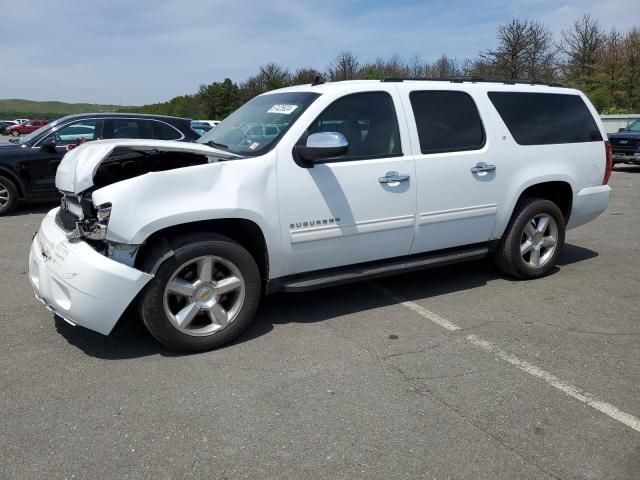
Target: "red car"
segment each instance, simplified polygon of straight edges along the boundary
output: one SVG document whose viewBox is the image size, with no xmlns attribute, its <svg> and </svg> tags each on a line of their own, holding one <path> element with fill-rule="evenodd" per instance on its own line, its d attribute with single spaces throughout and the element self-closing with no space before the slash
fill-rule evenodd
<svg viewBox="0 0 640 480">
<path fill-rule="evenodd" d="M 20 125 L 13 125 L 5 129 L 5 134 L 9 134 L 17 137 L 22 134 L 27 134 L 39 129 L 49 122 L 45 120 L 32 120 Z"/>
</svg>

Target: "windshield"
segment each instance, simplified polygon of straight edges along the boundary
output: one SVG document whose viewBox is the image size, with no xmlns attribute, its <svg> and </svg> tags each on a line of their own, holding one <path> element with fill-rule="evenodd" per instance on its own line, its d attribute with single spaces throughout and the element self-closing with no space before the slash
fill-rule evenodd
<svg viewBox="0 0 640 480">
<path fill-rule="evenodd" d="M 319 95 L 311 92 L 287 92 L 262 95 L 254 98 L 242 106 L 213 129 L 203 135 L 197 142 L 211 145 L 215 147 L 228 150 L 233 153 L 248 156 L 261 155 L 275 146 L 279 140 L 289 128 Z"/>
<path fill-rule="evenodd" d="M 640 120 L 635 120 L 626 127 L 626 131 L 635 132 L 640 132 Z"/>
<path fill-rule="evenodd" d="M 37 137 L 42 133 L 51 128 L 51 124 L 47 124 L 30 133 L 26 135 L 22 136 L 18 139 L 18 143 L 22 144 L 30 142 L 33 139 Z"/>
</svg>

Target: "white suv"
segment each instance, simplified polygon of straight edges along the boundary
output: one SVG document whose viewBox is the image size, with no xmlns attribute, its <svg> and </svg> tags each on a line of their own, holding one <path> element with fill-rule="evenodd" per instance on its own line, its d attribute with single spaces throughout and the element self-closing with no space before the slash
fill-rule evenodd
<svg viewBox="0 0 640 480">
<path fill-rule="evenodd" d="M 547 274 L 559 257 L 567 229 L 589 222 L 605 210 L 609 201 L 610 152 L 604 130 L 594 108 L 580 91 L 550 85 L 472 81 L 393 81 L 355 81 L 299 86 L 273 91 L 254 98 L 193 144 L 148 140 L 109 140 L 87 143 L 67 153 L 58 170 L 55 184 L 63 194 L 62 206 L 48 213 L 32 243 L 28 275 L 38 298 L 67 321 L 108 335 L 126 308 L 136 305 L 146 326 L 157 339 L 171 348 L 194 351 L 218 347 L 237 337 L 252 321 L 263 292 L 297 292 L 421 268 L 432 267 L 492 255 L 503 272 L 526 280 Z M 276 126 L 277 135 L 249 136 L 245 133 L 255 125 Z"/>
</svg>

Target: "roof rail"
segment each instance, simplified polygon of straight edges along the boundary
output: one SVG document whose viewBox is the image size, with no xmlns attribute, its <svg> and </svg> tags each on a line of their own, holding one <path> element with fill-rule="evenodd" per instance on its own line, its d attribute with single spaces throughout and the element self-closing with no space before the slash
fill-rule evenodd
<svg viewBox="0 0 640 480">
<path fill-rule="evenodd" d="M 561 84 L 556 82 L 548 82 L 538 79 L 531 79 L 527 80 L 521 79 L 491 79 L 473 76 L 455 76 L 453 77 L 430 78 L 418 77 L 394 77 L 382 79 L 381 82 L 392 82 L 415 81 L 445 81 L 453 83 L 461 83 L 465 82 L 474 83 L 501 83 L 507 85 L 523 84 L 528 85 L 540 85 L 556 87 L 565 87 Z"/>
</svg>

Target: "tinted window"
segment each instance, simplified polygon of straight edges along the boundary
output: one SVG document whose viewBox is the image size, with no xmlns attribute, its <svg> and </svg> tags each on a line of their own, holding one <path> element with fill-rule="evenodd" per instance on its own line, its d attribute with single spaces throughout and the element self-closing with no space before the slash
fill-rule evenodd
<svg viewBox="0 0 640 480">
<path fill-rule="evenodd" d="M 598 141 L 602 140 L 600 132 L 591 114 L 582 99 L 576 95 L 536 93 L 496 92 L 490 92 L 488 95 L 517 143 L 523 145 L 559 144 Z"/>
<path fill-rule="evenodd" d="M 369 92 L 349 95 L 337 100 L 329 106 L 323 112 L 308 129 L 308 134 L 320 132 L 340 132 L 347 138 L 349 145 L 347 154 L 337 160 L 345 160 L 378 157 L 397 156 L 402 155 L 398 125 L 395 110 L 390 95 L 384 92 Z"/>
<path fill-rule="evenodd" d="M 174 140 L 181 139 L 183 135 L 173 127 L 165 123 L 157 121 L 148 121 L 152 127 L 153 131 L 153 138 L 161 140 Z"/>
<path fill-rule="evenodd" d="M 410 100 L 415 118 L 422 153 L 430 153 L 480 149 L 484 144 L 484 129 L 478 111 L 472 98 L 464 92 L 446 91 L 415 91 L 410 93 Z"/>
<path fill-rule="evenodd" d="M 114 119 L 112 122 L 112 131 L 111 138 L 140 139 L 153 139 L 153 134 L 150 122 L 142 120 Z"/>
</svg>

